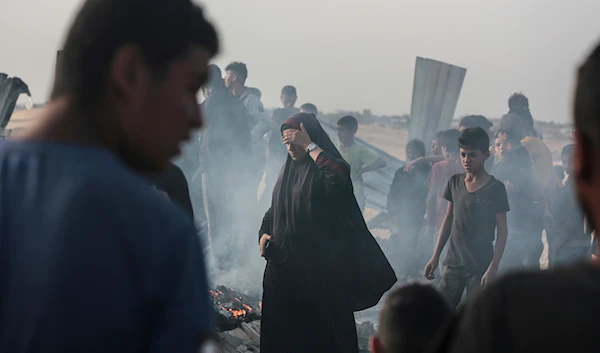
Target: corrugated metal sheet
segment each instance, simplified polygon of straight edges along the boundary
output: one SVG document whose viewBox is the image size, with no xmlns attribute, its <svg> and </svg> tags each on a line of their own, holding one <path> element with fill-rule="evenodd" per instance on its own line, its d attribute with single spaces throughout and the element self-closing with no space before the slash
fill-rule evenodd
<svg viewBox="0 0 600 353">
<path fill-rule="evenodd" d="M 4 130 L 6 127 L 14 110 L 18 97 L 22 94 L 26 94 L 30 96 L 30 93 L 27 85 L 18 77 L 10 77 L 9 79 L 8 74 L 0 73 L 0 131 Z"/>
<path fill-rule="evenodd" d="M 427 147 L 437 131 L 446 130 L 450 128 L 462 87 L 466 74 L 466 69 L 434 60 L 417 57 L 416 61 L 411 110 L 411 118 L 409 124 L 409 139 L 421 139 Z"/>
<path fill-rule="evenodd" d="M 388 165 L 381 169 L 363 174 L 363 178 L 367 200 L 367 207 L 380 211 L 387 212 L 387 198 L 392 181 L 397 170 L 406 164 L 397 158 L 369 143 L 359 138 L 355 138 L 358 142 L 365 145 L 378 153 L 378 154 Z M 321 124 L 330 137 L 334 142 L 338 141 L 336 129 L 337 127 L 321 120 Z"/>
</svg>

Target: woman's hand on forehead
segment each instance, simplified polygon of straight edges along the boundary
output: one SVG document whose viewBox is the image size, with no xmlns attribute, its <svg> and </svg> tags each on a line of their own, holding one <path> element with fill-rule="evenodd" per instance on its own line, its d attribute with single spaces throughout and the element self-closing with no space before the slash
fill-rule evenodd
<svg viewBox="0 0 600 353">
<path fill-rule="evenodd" d="M 305 149 L 313 142 L 308 134 L 304 126 L 303 122 L 300 126 L 301 130 L 293 129 L 288 129 L 283 132 L 283 140 L 284 144 L 292 144 Z"/>
</svg>

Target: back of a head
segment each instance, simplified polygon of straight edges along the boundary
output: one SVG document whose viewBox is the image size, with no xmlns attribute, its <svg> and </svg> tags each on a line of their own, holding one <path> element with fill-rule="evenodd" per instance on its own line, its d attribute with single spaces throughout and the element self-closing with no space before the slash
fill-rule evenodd
<svg viewBox="0 0 600 353">
<path fill-rule="evenodd" d="M 248 70 L 246 64 L 241 62 L 233 62 L 226 66 L 225 71 L 230 71 L 235 73 L 237 77 L 241 82 L 245 83 L 248 77 Z"/>
<path fill-rule="evenodd" d="M 521 119 L 523 124 L 523 128 L 527 130 L 533 130 L 534 124 L 534 120 L 528 107 L 518 106 L 513 109 L 511 109 L 511 113 L 514 114 L 518 115 Z"/>
<path fill-rule="evenodd" d="M 461 134 L 459 130 L 455 129 L 451 129 L 443 132 L 440 139 L 440 145 L 446 148 L 447 152 L 451 154 L 458 154 L 460 150 L 458 141 Z"/>
<path fill-rule="evenodd" d="M 515 93 L 510 96 L 508 100 L 509 111 L 510 109 L 511 113 L 515 108 L 520 107 L 524 107 L 528 109 L 529 109 L 529 102 L 527 97 L 521 92 L 517 93 Z"/>
<path fill-rule="evenodd" d="M 317 107 L 314 104 L 310 103 L 304 103 L 300 108 L 301 111 L 304 112 L 313 114 L 316 116 L 318 116 L 318 111 Z"/>
<path fill-rule="evenodd" d="M 63 47 L 62 58 L 57 66 L 57 76 L 53 87 L 52 100 L 66 94 L 74 95 L 79 104 L 83 106 L 105 97 L 110 66 L 117 50 L 126 45 L 134 46 L 140 50 L 145 64 L 158 80 L 167 76 L 171 64 L 187 54 L 192 46 L 199 46 L 213 55 L 218 51 L 218 39 L 214 28 L 205 18 L 202 10 L 190 0 L 87 0 L 80 9 L 68 33 Z"/>
<path fill-rule="evenodd" d="M 347 128 L 351 130 L 357 130 L 358 128 L 358 122 L 356 118 L 352 116 L 348 115 L 343 117 L 338 120 L 337 125 L 341 127 Z"/>
<path fill-rule="evenodd" d="M 496 132 L 499 131 L 504 131 L 506 134 L 508 139 L 514 144 L 518 144 L 523 139 L 524 125 L 523 118 L 515 113 L 504 114 L 501 119 L 499 124 L 493 127 L 492 131 Z"/>
<path fill-rule="evenodd" d="M 479 127 L 483 129 L 487 132 L 493 125 L 487 118 L 481 115 L 470 115 L 462 118 L 458 126 L 462 128 Z"/>
<path fill-rule="evenodd" d="M 425 351 L 440 329 L 446 325 L 452 318 L 453 314 L 449 306 L 435 289 L 431 286 L 419 284 L 412 284 L 397 289 L 388 294 L 380 314 L 378 335 L 385 353 L 416 353 Z"/>
<path fill-rule="evenodd" d="M 211 64 L 208 68 L 209 76 L 207 85 L 211 87 L 220 86 L 224 85 L 222 75 L 221 69 L 216 65 L 215 64 Z"/>
<path fill-rule="evenodd" d="M 289 85 L 282 87 L 281 95 L 293 96 L 297 96 L 297 92 L 295 87 L 290 85 Z"/>
<path fill-rule="evenodd" d="M 482 153 L 489 152 L 489 136 L 486 131 L 479 127 L 475 127 L 473 128 L 468 128 L 463 131 L 458 139 L 460 148 L 471 148 L 476 150 L 480 150 Z"/>
</svg>

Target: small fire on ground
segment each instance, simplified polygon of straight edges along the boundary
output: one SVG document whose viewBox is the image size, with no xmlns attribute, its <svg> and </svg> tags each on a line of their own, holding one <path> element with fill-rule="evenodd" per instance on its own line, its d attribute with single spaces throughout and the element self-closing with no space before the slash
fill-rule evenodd
<svg viewBox="0 0 600 353">
<path fill-rule="evenodd" d="M 263 304 L 258 300 L 242 294 L 223 286 L 218 286 L 217 288 L 209 291 L 213 303 L 218 314 L 229 321 L 235 320 L 240 322 L 244 321 L 249 322 L 255 320 L 260 319 L 260 312 Z"/>
</svg>

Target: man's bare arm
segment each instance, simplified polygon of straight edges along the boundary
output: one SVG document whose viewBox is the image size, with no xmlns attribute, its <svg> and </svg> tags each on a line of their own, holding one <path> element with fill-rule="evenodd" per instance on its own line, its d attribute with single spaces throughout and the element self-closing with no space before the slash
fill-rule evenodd
<svg viewBox="0 0 600 353">
<path fill-rule="evenodd" d="M 452 202 L 449 202 L 445 218 L 442 225 L 435 248 L 434 253 L 431 259 L 425 267 L 424 275 L 429 281 L 435 279 L 434 274 L 439 264 L 439 260 L 441 253 L 449 238 L 451 234 L 451 230 L 453 221 L 453 206 Z"/>
<path fill-rule="evenodd" d="M 432 156 L 420 157 L 414 160 L 407 163 L 404 170 L 409 171 L 413 169 L 415 165 L 423 163 L 429 163 L 434 164 L 436 163 L 444 160 L 444 157 L 440 155 L 441 156 Z"/>
<path fill-rule="evenodd" d="M 496 214 L 497 234 L 497 238 L 494 251 L 494 255 L 488 269 L 492 269 L 495 271 L 497 270 L 501 261 L 505 248 L 507 240 L 508 233 L 507 222 L 507 216 L 506 212 Z"/>
<path fill-rule="evenodd" d="M 369 172 L 372 171 L 383 168 L 387 166 L 387 163 L 380 158 L 379 157 L 376 161 L 369 165 L 362 168 L 361 168 L 360 172 L 363 173 Z"/>
<path fill-rule="evenodd" d="M 453 220 L 453 202 L 448 202 L 447 212 L 440 231 L 434 252 L 433 256 L 439 259 L 440 255 L 447 242 L 450 237 Z"/>
</svg>

